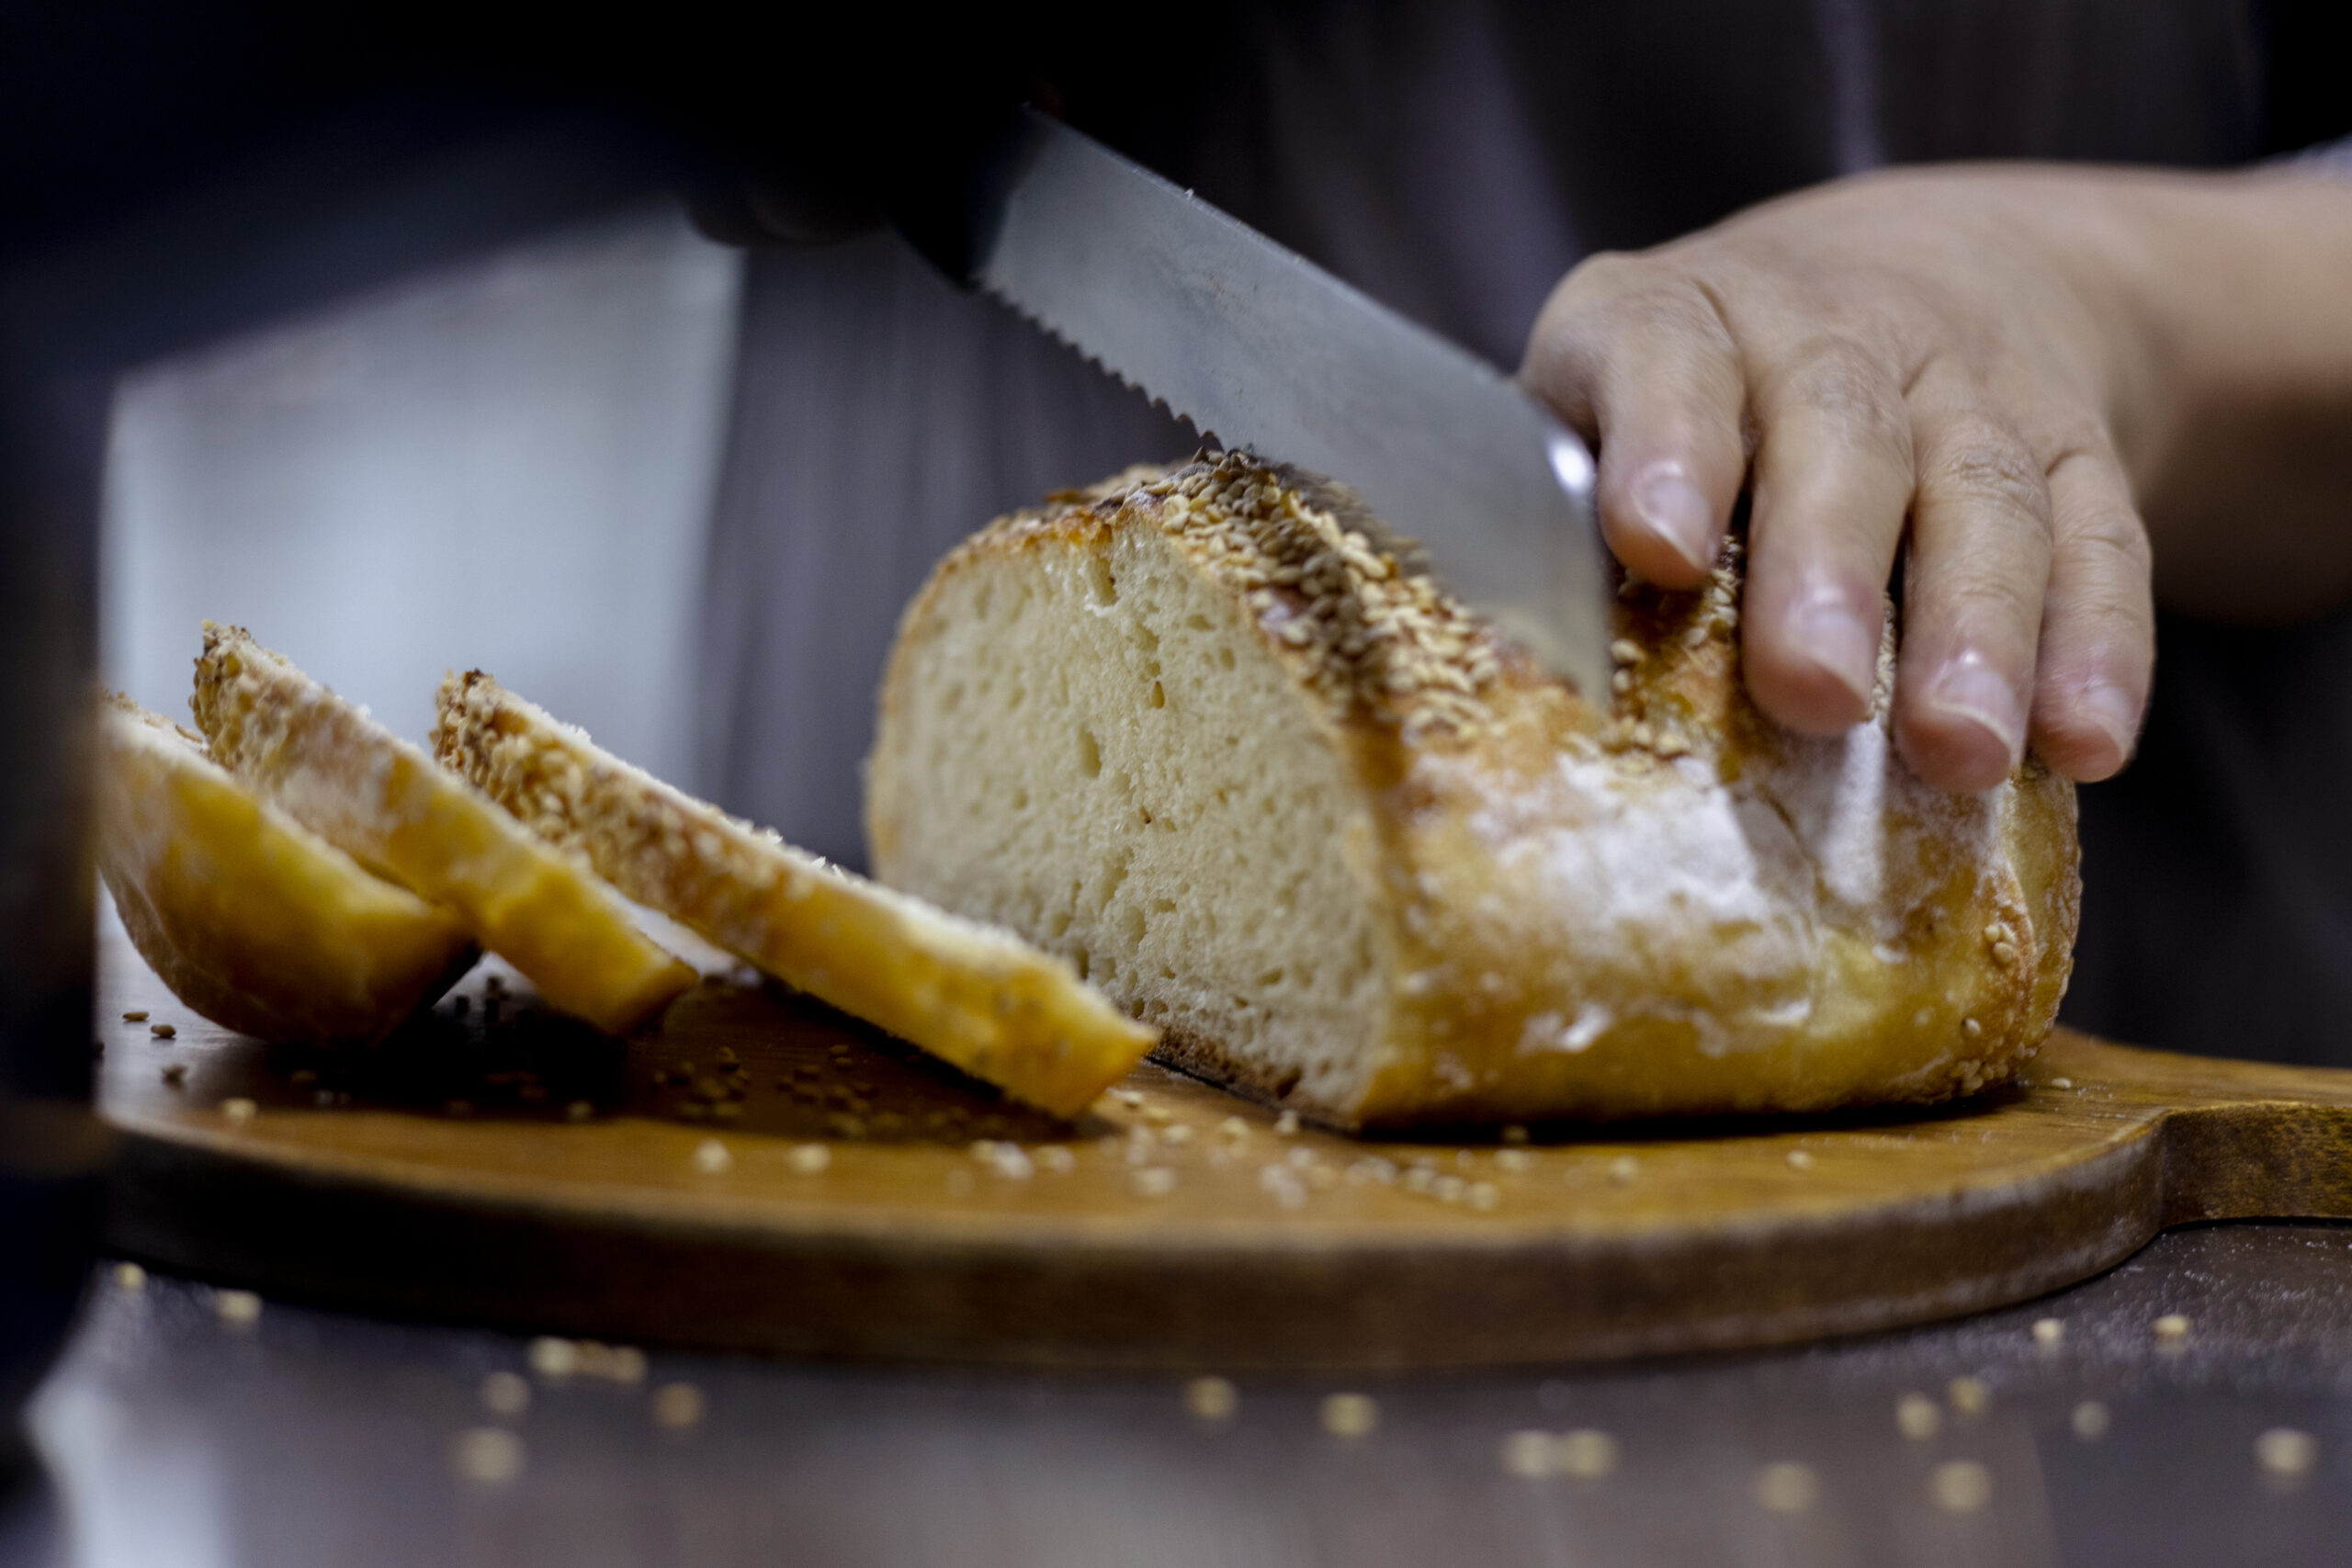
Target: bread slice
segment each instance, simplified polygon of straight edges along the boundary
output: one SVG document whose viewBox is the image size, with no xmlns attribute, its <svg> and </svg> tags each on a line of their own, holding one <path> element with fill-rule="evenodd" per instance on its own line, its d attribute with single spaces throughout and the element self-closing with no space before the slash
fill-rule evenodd
<svg viewBox="0 0 2352 1568">
<path fill-rule="evenodd" d="M 1043 953 L 1003 931 L 959 919 L 832 866 L 683 793 L 597 749 L 587 738 L 476 671 L 444 682 L 434 735 L 435 752 L 548 841 L 579 852 L 628 895 L 810 995 L 870 1021 L 1028 1102 L 1061 1115 L 1075 1115 L 1134 1066 L 1158 1038 L 1081 982 L 1067 962 Z"/>
<path fill-rule="evenodd" d="M 237 781 L 206 755 L 201 740 L 122 696 L 110 695 L 98 715 L 97 866 L 136 948 L 176 997 L 213 1022 L 270 1041 L 319 1045 L 373 1043 L 435 998 L 472 964 L 479 952 L 456 917 L 378 877 Z"/>
<path fill-rule="evenodd" d="M 427 755 L 256 642 L 242 628 L 206 624 L 192 706 L 215 758 L 301 823 L 372 870 L 452 910 L 482 944 L 508 960 L 534 983 L 546 1004 L 617 1035 L 634 1030 L 695 982 L 695 972 L 639 931 L 625 903 L 576 859 L 546 846 Z"/>
<path fill-rule="evenodd" d="M 1587 702 L 1363 530 L 1341 524 L 1340 496 L 1231 452 L 1121 479 L 999 521 L 946 558 L 902 619 L 868 771 L 867 832 L 876 874 L 897 887 L 1030 936 L 1162 1030 L 1165 1060 L 1336 1125 L 1775 1111 L 1945 1099 L 2006 1078 L 2048 1031 L 2067 977 L 2079 889 L 2072 787 L 2032 763 L 1982 795 L 1944 795 L 1912 777 L 1889 743 L 1892 625 L 1874 717 L 1837 739 L 1781 731 L 1749 705 L 1739 673 L 1737 543 L 1702 592 L 1673 595 L 1628 585 L 1619 598 L 1616 690 Z"/>
</svg>

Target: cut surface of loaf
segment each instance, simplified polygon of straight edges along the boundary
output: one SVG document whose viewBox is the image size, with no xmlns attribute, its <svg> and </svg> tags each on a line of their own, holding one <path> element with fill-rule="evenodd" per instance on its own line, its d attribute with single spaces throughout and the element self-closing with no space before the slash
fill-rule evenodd
<svg viewBox="0 0 2352 1568">
<path fill-rule="evenodd" d="M 651 1019 L 695 980 L 695 972 L 638 930 L 626 904 L 580 860 L 538 840 L 476 790 L 239 628 L 207 624 L 191 705 L 214 757 L 309 829 L 384 876 L 453 911 L 485 946 L 505 958 L 535 984 L 546 1004 L 617 1035 Z"/>
<path fill-rule="evenodd" d="M 1163 1032 L 1165 1059 L 1336 1125 L 1784 1111 L 1951 1098 L 2008 1077 L 2049 1030 L 2067 977 L 2079 896 L 2072 787 L 2032 763 L 1981 795 L 1945 795 L 1914 779 L 1889 741 L 1892 620 L 1872 720 L 1828 740 L 1788 734 L 1751 707 L 1739 677 L 1737 542 L 1702 592 L 1674 595 L 1629 585 L 1617 599 L 1616 689 L 1589 704 L 1344 518 L 1344 496 L 1238 453 L 1140 471 L 998 521 L 947 557 L 905 615 L 886 680 L 866 797 L 869 847 L 883 880 L 1044 944 Z"/>
<path fill-rule="evenodd" d="M 135 947 L 177 997 L 214 1022 L 272 1042 L 321 1045 L 373 1043 L 439 995 L 470 965 L 478 952 L 455 916 L 371 874 L 229 774 L 206 754 L 200 740 L 125 698 L 111 695 L 100 712 L 96 800 L 98 867 Z"/>
<path fill-rule="evenodd" d="M 435 754 L 549 842 L 578 852 L 629 896 L 789 983 L 1043 1109 L 1073 1117 L 1135 1066 L 1158 1038 L 1081 982 L 1066 961 L 1040 952 L 1004 930 L 962 919 L 832 866 L 628 764 L 476 671 L 444 681 L 433 738 Z"/>
</svg>

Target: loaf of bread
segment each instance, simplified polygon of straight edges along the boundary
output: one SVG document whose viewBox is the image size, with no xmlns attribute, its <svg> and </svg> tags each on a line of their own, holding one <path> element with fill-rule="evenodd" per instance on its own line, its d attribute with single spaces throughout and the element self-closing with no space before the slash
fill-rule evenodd
<svg viewBox="0 0 2352 1568">
<path fill-rule="evenodd" d="M 944 559 L 905 615 L 885 682 L 867 784 L 867 837 L 879 877 L 956 911 L 1011 927 L 1056 953 L 1161 1033 L 1163 1060 L 1334 1126 L 1799 1111 L 1966 1095 L 2009 1077 L 2050 1029 L 2067 978 L 2080 897 L 2073 788 L 2030 761 L 1995 790 L 1951 796 L 1916 781 L 1891 746 L 1892 613 L 1873 718 L 1832 739 L 1786 733 L 1752 707 L 1740 679 L 1736 540 L 1702 592 L 1620 591 L 1613 691 L 1585 698 L 1454 602 L 1331 488 L 1228 452 L 1170 469 L 1141 469 L 995 522 Z"/>
</svg>

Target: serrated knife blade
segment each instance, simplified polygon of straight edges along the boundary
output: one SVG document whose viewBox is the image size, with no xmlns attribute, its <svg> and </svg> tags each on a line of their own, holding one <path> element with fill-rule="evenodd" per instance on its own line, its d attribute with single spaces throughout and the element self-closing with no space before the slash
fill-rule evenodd
<svg viewBox="0 0 2352 1568">
<path fill-rule="evenodd" d="M 1024 110 L 1017 132 L 977 199 L 971 259 L 973 281 L 1221 442 L 1326 475 L 1353 489 L 1380 518 L 1420 543 L 1442 582 L 1599 704 L 1609 691 L 1609 585 L 1592 510 L 1593 462 L 1580 441 L 1501 373 L 1175 186 L 1056 120 Z"/>
</svg>

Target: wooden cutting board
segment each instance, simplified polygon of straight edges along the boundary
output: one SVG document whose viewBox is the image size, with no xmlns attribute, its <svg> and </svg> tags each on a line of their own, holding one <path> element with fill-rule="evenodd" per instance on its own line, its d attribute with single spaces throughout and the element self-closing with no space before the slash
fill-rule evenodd
<svg viewBox="0 0 2352 1568">
<path fill-rule="evenodd" d="M 2178 1057 L 2057 1032 L 2019 1084 L 1938 1112 L 1609 1130 L 1539 1127 L 1525 1146 L 1480 1133 L 1413 1143 L 1283 1132 L 1264 1110 L 1149 1066 L 1102 1112 L 1073 1126 L 1023 1110 L 857 1024 L 744 976 L 706 980 L 642 1040 L 613 1043 L 537 1012 L 512 973 L 489 963 L 423 1026 L 375 1051 L 338 1054 L 277 1048 L 211 1027 L 178 1004 L 119 938 L 103 951 L 101 1107 L 122 1138 L 113 1243 L 130 1256 L 268 1292 L 576 1336 L 807 1354 L 1146 1369 L 1393 1368 L 1550 1362 L 1772 1344 L 1910 1324 L 2029 1299 L 2117 1264 L 2170 1224 L 2243 1217 L 2352 1217 L 2352 1074 Z"/>
</svg>

